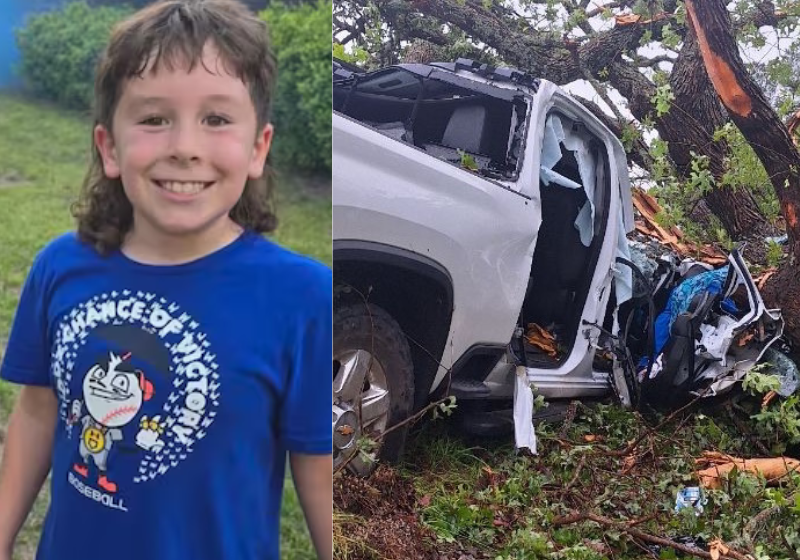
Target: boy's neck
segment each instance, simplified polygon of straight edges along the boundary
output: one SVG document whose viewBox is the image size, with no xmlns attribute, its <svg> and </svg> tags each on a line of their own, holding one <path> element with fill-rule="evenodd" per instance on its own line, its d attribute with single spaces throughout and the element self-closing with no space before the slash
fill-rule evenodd
<svg viewBox="0 0 800 560">
<path fill-rule="evenodd" d="M 196 234 L 181 236 L 172 236 L 153 231 L 148 228 L 139 228 L 133 227 L 126 237 L 121 248 L 122 253 L 130 259 L 142 264 L 163 266 L 184 264 L 204 257 L 228 245 L 237 239 L 243 232 L 243 228 L 231 220 L 227 220 L 218 226 Z"/>
</svg>

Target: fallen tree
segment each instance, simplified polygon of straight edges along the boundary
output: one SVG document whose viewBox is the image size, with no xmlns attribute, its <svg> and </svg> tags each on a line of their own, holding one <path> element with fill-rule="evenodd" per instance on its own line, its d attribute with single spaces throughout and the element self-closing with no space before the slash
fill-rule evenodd
<svg viewBox="0 0 800 560">
<path fill-rule="evenodd" d="M 769 104 L 758 86 L 746 70 L 735 41 L 729 14 L 723 0 L 704 0 L 700 2 L 686 0 L 688 18 L 696 33 L 707 73 L 731 119 L 742 132 L 763 164 L 779 201 L 789 240 L 789 257 L 763 287 L 763 295 L 770 305 L 782 309 L 786 323 L 786 333 L 796 343 L 800 341 L 800 268 L 800 156 L 787 128 Z"/>
</svg>

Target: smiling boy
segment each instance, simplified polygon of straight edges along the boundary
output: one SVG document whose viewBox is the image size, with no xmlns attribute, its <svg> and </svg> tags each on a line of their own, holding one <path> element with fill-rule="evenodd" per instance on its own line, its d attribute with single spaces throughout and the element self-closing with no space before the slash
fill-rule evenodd
<svg viewBox="0 0 800 560">
<path fill-rule="evenodd" d="M 281 497 L 287 456 L 318 557 L 332 558 L 332 467 L 327 388 L 331 359 L 331 272 L 327 267 L 282 248 L 261 236 L 275 227 L 265 166 L 273 132 L 269 119 L 275 70 L 264 25 L 241 5 L 227 0 L 169 0 L 150 6 L 117 27 L 98 69 L 95 90 L 94 158 L 76 214 L 79 230 L 50 242 L 37 257 L 22 290 L 0 376 L 23 386 L 9 425 L 0 476 L 0 560 L 11 560 L 14 540 L 48 471 L 52 468 L 51 502 L 37 554 L 38 560 L 184 560 L 278 560 Z"/>
<path fill-rule="evenodd" d="M 95 130 L 95 141 L 101 152 L 106 176 L 121 178 L 125 193 L 133 208 L 133 227 L 123 248 L 127 255 L 141 262 L 155 263 L 188 260 L 228 244 L 242 231 L 228 214 L 241 197 L 247 180 L 261 177 L 274 128 L 268 123 L 259 127 L 256 111 L 245 83 L 229 72 L 214 43 L 203 45 L 202 58 L 188 67 L 184 62 L 178 70 L 156 67 L 156 58 L 151 58 L 141 78 L 129 80 L 121 95 L 112 121 L 113 133 L 101 124 Z"/>
</svg>

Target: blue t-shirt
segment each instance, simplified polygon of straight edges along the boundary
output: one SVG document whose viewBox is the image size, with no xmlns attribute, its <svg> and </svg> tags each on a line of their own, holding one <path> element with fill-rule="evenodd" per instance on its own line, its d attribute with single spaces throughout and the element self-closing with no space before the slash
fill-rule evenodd
<svg viewBox="0 0 800 560">
<path fill-rule="evenodd" d="M 262 560 L 279 558 L 279 518 L 287 452 L 331 454 L 328 393 L 331 362 L 332 281 L 330 268 L 289 251 L 253 233 L 246 233 L 229 245 L 192 263 L 172 266 L 153 266 L 136 263 L 118 251 L 104 258 L 70 233 L 55 240 L 37 256 L 23 290 L 0 373 L 3 379 L 21 384 L 51 386 L 58 396 L 59 408 L 52 464 L 52 493 L 37 560 Z"/>
</svg>

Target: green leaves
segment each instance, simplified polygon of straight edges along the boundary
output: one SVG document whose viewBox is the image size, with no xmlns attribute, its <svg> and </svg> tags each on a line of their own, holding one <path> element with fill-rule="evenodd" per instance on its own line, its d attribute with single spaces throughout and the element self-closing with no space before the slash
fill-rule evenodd
<svg viewBox="0 0 800 560">
<path fill-rule="evenodd" d="M 709 192 L 714 185 L 714 178 L 709 169 L 709 156 L 699 154 L 692 150 L 690 153 L 692 157 L 691 164 L 691 171 L 689 181 L 689 187 L 703 195 Z"/>
<path fill-rule="evenodd" d="M 472 171 L 478 171 L 479 167 L 474 157 L 470 154 L 462 150 L 458 150 L 461 159 L 460 163 L 463 168 Z"/>
<path fill-rule="evenodd" d="M 259 15 L 269 24 L 274 50 L 278 60 L 279 76 L 274 109 L 275 134 L 274 151 L 277 163 L 311 171 L 329 171 L 331 166 L 331 112 L 332 86 L 330 74 L 331 52 L 329 37 L 331 22 L 332 4 L 330 0 L 318 0 L 312 3 L 304 3 L 292 8 L 276 2 Z M 338 54 L 344 54 L 343 47 Z"/>
<path fill-rule="evenodd" d="M 113 25 L 131 13 L 131 8 L 107 7 L 91 7 L 84 1 L 68 3 L 58 10 L 47 12 L 30 17 L 25 26 L 17 31 L 17 41 L 22 57 L 21 72 L 26 83 L 37 95 L 60 104 L 67 108 L 85 110 L 91 106 L 95 65 L 107 42 Z"/>
<path fill-rule="evenodd" d="M 440 422 L 429 424 L 414 441 L 401 468 L 413 478 L 418 493 L 427 497 L 419 512 L 422 522 L 433 531 L 440 543 L 449 543 L 480 552 L 475 556 L 503 560 L 567 560 L 613 558 L 628 560 L 641 559 L 642 549 L 620 528 L 634 521 L 640 531 L 667 538 L 686 536 L 731 543 L 742 537 L 752 519 L 767 508 L 779 508 L 774 517 L 763 517 L 753 536 L 752 550 L 757 558 L 777 560 L 785 548 L 781 535 L 800 546 L 800 537 L 792 527 L 800 526 L 799 473 L 788 476 L 783 487 L 768 488 L 764 479 L 734 471 L 719 490 L 707 491 L 708 503 L 699 517 L 690 508 L 674 513 L 675 495 L 680 488 L 697 485 L 695 459 L 708 449 L 745 457 L 757 456 L 744 427 L 738 426 L 719 408 L 685 414 L 645 437 L 627 457 L 615 453 L 652 426 L 664 420 L 659 416 L 647 418 L 617 406 L 579 404 L 575 418 L 568 426 L 539 424 L 540 455 L 531 458 L 515 455 L 509 438 L 467 442 Z M 619 527 L 605 527 L 591 521 L 567 524 L 554 523 L 555 519 L 575 511 L 596 513 L 619 522 Z M 661 547 L 660 558 L 682 558 L 667 547 Z"/>
<path fill-rule="evenodd" d="M 672 49 L 677 49 L 682 41 L 681 36 L 673 29 L 672 25 L 668 24 L 663 26 L 661 31 L 662 37 L 662 43 L 664 47 Z"/>
<path fill-rule="evenodd" d="M 750 416 L 754 420 L 757 432 L 771 442 L 773 452 L 777 454 L 783 454 L 788 446 L 800 443 L 800 396 L 796 393 L 786 398 L 782 398 L 760 407 L 760 411 Z M 742 383 L 743 390 L 754 397 L 778 390 L 781 383 L 779 377 L 772 372 L 770 363 L 765 363 L 757 366 L 748 372 Z"/>
<path fill-rule="evenodd" d="M 621 140 L 626 151 L 629 152 L 633 149 L 635 143 L 641 139 L 641 132 L 634 123 L 627 123 L 623 126 L 622 131 Z"/>
<path fill-rule="evenodd" d="M 767 239 L 767 252 L 766 254 L 767 266 L 772 267 L 777 267 L 784 256 L 784 249 L 782 245 L 778 243 L 773 239 Z"/>
<path fill-rule="evenodd" d="M 452 395 L 445 400 L 437 405 L 433 410 L 432 416 L 434 420 L 439 418 L 443 416 L 446 417 L 451 416 L 457 407 L 456 397 Z"/>
<path fill-rule="evenodd" d="M 743 380 L 742 385 L 743 390 L 747 391 L 752 395 L 759 395 L 776 390 L 780 387 L 780 380 L 775 374 L 763 372 L 769 365 L 763 364 L 750 370 Z"/>
<path fill-rule="evenodd" d="M 666 83 L 656 87 L 656 92 L 652 100 L 658 117 L 661 117 L 670 111 L 671 104 L 675 98 L 670 85 Z"/>
</svg>

